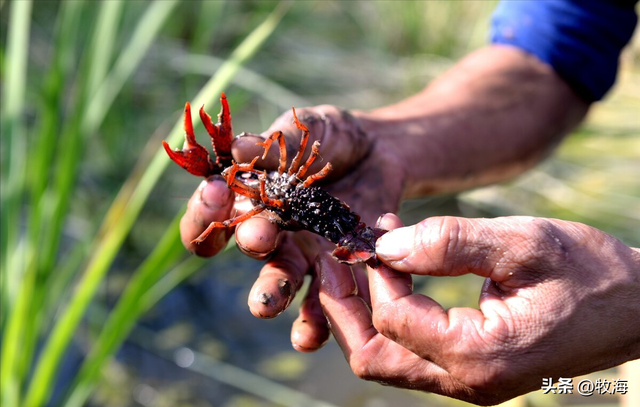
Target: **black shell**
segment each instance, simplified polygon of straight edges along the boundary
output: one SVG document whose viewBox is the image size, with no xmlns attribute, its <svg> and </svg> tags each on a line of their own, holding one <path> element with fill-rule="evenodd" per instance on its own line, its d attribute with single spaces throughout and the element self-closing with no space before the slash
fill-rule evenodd
<svg viewBox="0 0 640 407">
<path fill-rule="evenodd" d="M 336 244 L 348 233 L 353 231 L 360 222 L 360 216 L 352 212 L 346 204 L 318 187 L 299 187 L 288 191 L 286 201 L 287 207 L 283 209 L 269 208 L 281 218 L 276 222 L 284 229 L 293 230 L 308 230 L 324 237 Z"/>
</svg>

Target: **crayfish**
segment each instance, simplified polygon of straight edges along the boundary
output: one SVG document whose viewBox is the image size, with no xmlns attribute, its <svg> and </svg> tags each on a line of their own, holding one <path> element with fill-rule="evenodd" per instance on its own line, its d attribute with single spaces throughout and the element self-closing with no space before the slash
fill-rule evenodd
<svg viewBox="0 0 640 407">
<path fill-rule="evenodd" d="M 302 133 L 300 146 L 288 169 L 286 147 L 283 133 L 277 130 L 263 142 L 256 143 L 264 148 L 263 160 L 273 143 L 278 142 L 280 156 L 278 170 L 270 172 L 261 171 L 253 167 L 260 156 L 255 157 L 251 162 L 238 164 L 232 160 L 231 151 L 232 132 L 231 117 L 227 100 L 223 92 L 221 99 L 222 108 L 217 123 L 213 124 L 210 116 L 200 107 L 199 115 L 211 139 L 216 161 L 212 161 L 207 149 L 196 142 L 192 121 L 190 105 L 186 102 L 184 119 L 185 143 L 182 150 L 173 150 L 163 140 L 163 146 L 171 159 L 192 174 L 206 178 L 220 173 L 226 181 L 228 187 L 236 193 L 251 199 L 254 207 L 242 215 L 220 222 L 214 221 L 192 242 L 201 244 L 215 228 L 227 228 L 232 227 L 265 210 L 271 214 L 270 219 L 276 222 L 282 230 L 307 230 L 324 237 L 338 246 L 331 255 L 340 262 L 351 264 L 364 262 L 376 267 L 375 242 L 386 230 L 370 227 L 361 222 L 359 215 L 350 210 L 348 205 L 319 187 L 311 185 L 328 175 L 332 168 L 329 162 L 317 173 L 307 176 L 308 169 L 319 156 L 320 141 L 315 141 L 311 147 L 311 153 L 304 163 L 302 162 L 309 136 L 309 129 L 299 121 L 293 107 L 294 124 Z"/>
</svg>

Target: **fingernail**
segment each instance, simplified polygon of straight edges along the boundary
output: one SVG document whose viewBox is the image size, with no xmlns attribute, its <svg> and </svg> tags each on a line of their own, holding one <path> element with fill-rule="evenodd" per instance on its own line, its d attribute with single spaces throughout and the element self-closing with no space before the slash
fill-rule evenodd
<svg viewBox="0 0 640 407">
<path fill-rule="evenodd" d="M 325 283 L 325 279 L 323 263 L 322 254 L 320 254 L 316 257 L 315 262 L 315 271 L 320 279 L 321 284 L 324 285 Z"/>
<path fill-rule="evenodd" d="M 316 272 L 320 280 L 321 289 L 328 293 L 333 294 L 336 285 L 335 276 L 327 270 L 325 268 L 326 263 L 328 260 L 329 255 L 324 253 L 320 253 L 315 260 L 315 266 Z"/>
<path fill-rule="evenodd" d="M 378 239 L 376 243 L 376 253 L 378 257 L 388 261 L 396 261 L 401 260 L 408 256 L 410 252 L 410 248 L 413 242 L 413 228 L 402 228 L 396 229 L 387 233 Z"/>
</svg>

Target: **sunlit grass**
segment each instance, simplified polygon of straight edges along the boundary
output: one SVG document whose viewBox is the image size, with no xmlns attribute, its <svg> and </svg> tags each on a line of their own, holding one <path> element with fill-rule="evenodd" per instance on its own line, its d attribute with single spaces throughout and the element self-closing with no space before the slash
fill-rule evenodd
<svg viewBox="0 0 640 407">
<path fill-rule="evenodd" d="M 188 256 L 179 242 L 177 223 L 187 197 L 199 181 L 179 171 L 166 172 L 169 161 L 160 150 L 160 138 L 178 147 L 182 137 L 180 110 L 187 99 L 195 106 L 205 104 L 214 112 L 222 89 L 230 96 L 236 130 L 262 131 L 280 112 L 295 107 L 329 102 L 348 108 L 370 108 L 393 102 L 417 92 L 466 53 L 485 43 L 488 17 L 495 2 L 432 1 L 320 2 L 145 2 L 105 1 L 29 2 L 1 2 L 2 164 L 0 237 L 2 353 L 0 384 L 2 406 L 83 405 L 104 376 L 115 352 L 147 311 L 204 265 L 220 263 Z M 619 84 L 606 101 L 594 107 L 587 122 L 561 146 L 550 160 L 516 181 L 463 194 L 459 201 L 470 216 L 521 214 L 556 217 L 593 224 L 633 245 L 640 245 L 640 184 L 634 174 L 640 173 L 640 132 L 636 114 L 640 105 L 640 73 L 635 42 L 635 56 L 625 60 Z M 69 346 L 81 344 L 86 357 L 75 378 L 56 377 Z M 425 292 L 447 291 L 443 301 L 454 305 L 468 302 L 470 288 L 456 290 L 456 281 L 444 281 L 425 288 Z M 412 205 L 412 214 L 417 217 L 450 211 L 456 201 L 433 198 L 425 205 Z M 108 273 L 117 273 L 123 288 L 113 299 L 105 283 Z M 105 302 L 116 304 L 104 317 L 87 311 L 93 306 L 104 307 Z M 287 390 L 263 378 L 264 395 Z M 79 337 L 83 319 L 91 321 L 90 338 Z M 267 354 L 259 366 L 271 366 Z M 56 385 L 59 399 L 51 400 Z"/>
<path fill-rule="evenodd" d="M 11 146 L 11 153 L 2 159 L 9 175 L 7 193 L 3 192 L 3 266 L 3 289 L 18 287 L 17 295 L 12 298 L 13 289 L 3 292 L 3 320 L 2 401 L 5 406 L 40 406 L 47 403 L 62 358 L 80 321 L 154 186 L 169 162 L 159 148 L 151 160 L 144 159 L 125 182 L 91 243 L 79 242 L 75 253 L 86 254 L 84 270 L 74 268 L 80 265 L 75 254 L 73 262 L 57 264 L 62 232 L 75 191 L 78 169 L 85 150 L 84 141 L 96 133 L 115 99 L 136 69 L 177 3 L 169 1 L 151 3 L 138 22 L 129 41 L 110 68 L 112 46 L 118 35 L 116 26 L 122 11 L 122 2 L 101 3 L 93 36 L 80 64 L 80 71 L 74 87 L 73 111 L 66 122 L 54 123 L 61 109 L 66 88 L 57 83 L 65 73 L 54 70 L 50 77 L 54 88 L 49 90 L 50 110 L 37 142 L 52 148 L 28 148 L 19 120 L 23 104 L 31 2 L 18 3 L 13 9 L 9 36 L 7 80 L 13 84 L 3 95 L 6 108 L 3 115 L 3 146 Z M 195 271 L 202 262 L 192 258 L 166 275 L 177 259 L 184 256 L 175 220 L 154 251 L 134 276 L 103 334 L 79 375 L 68 405 L 82 405 L 90 393 L 100 368 L 125 337 L 142 311 L 148 309 L 170 289 Z M 277 26 L 287 7 L 281 5 L 240 44 L 193 99 L 196 105 L 213 102 L 242 65 L 250 58 Z M 58 44 L 54 50 L 60 53 L 68 52 L 82 12 L 82 3 L 68 2 L 61 5 Z M 41 163 L 49 161 L 54 169 L 51 180 L 40 173 L 41 179 L 34 176 L 31 205 L 25 207 L 28 227 L 25 235 L 19 232 L 23 186 L 29 185 L 24 178 L 30 163 Z M 29 384 L 25 385 L 32 363 L 33 351 L 46 320 L 53 313 L 43 308 L 45 304 L 61 310 L 37 360 Z M 167 139 L 176 144 L 181 136 L 181 121 L 177 122 Z M 67 285 L 74 269 L 78 279 L 75 289 Z M 27 164 L 27 151 L 33 151 L 33 157 Z M 52 300 L 51 294 L 60 295 Z"/>
</svg>

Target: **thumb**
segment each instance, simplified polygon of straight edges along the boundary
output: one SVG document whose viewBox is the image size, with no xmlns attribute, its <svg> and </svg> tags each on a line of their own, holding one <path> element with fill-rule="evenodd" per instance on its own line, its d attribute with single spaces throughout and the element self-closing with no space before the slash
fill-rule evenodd
<svg viewBox="0 0 640 407">
<path fill-rule="evenodd" d="M 440 276 L 454 276 L 472 273 L 498 281 L 503 281 L 513 275 L 513 271 L 533 261 L 540 261 L 536 233 L 536 218 L 519 217 L 490 219 L 470 219 L 454 217 L 431 217 L 412 226 L 400 228 L 389 232 L 377 240 L 376 252 L 379 259 L 393 269 L 397 271 Z"/>
</svg>

